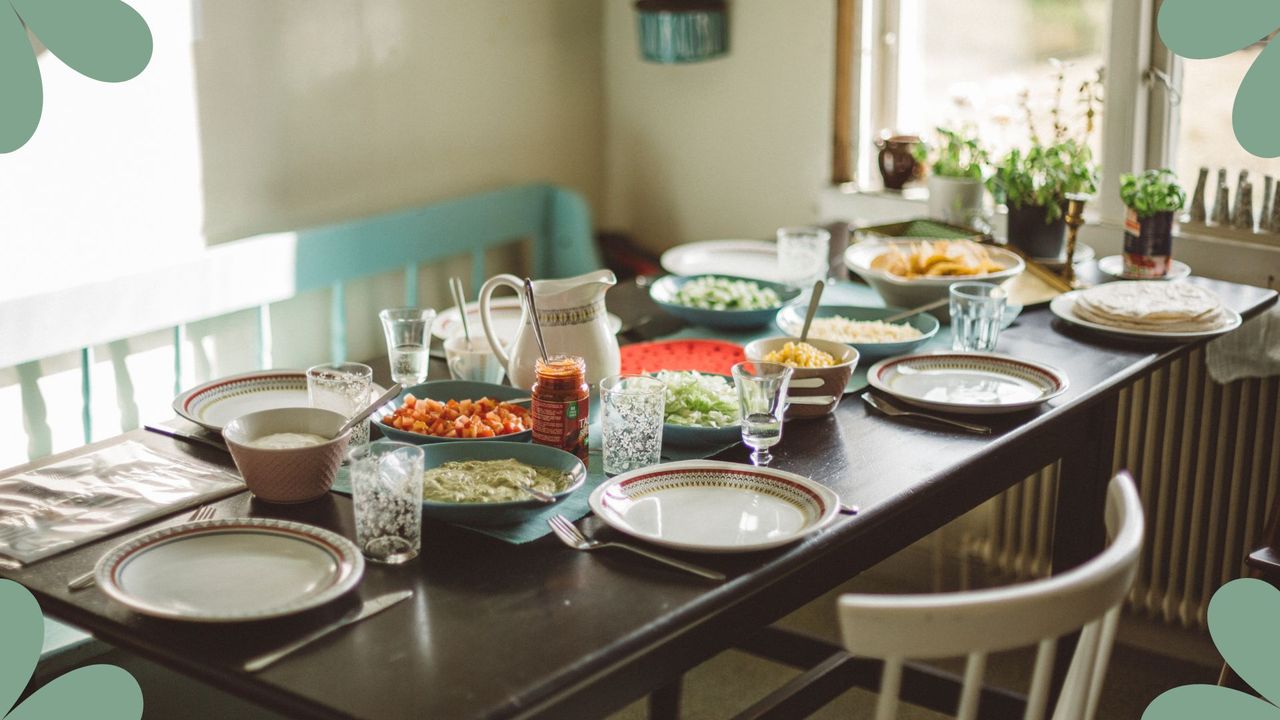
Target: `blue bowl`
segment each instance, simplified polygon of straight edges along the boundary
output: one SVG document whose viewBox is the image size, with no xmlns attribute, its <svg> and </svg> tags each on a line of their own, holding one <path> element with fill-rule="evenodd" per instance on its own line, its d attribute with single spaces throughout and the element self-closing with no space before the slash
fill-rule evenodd
<svg viewBox="0 0 1280 720">
<path fill-rule="evenodd" d="M 694 448 L 701 447 L 711 447 L 732 444 L 738 441 L 741 436 L 741 424 L 720 428 L 680 425 L 664 423 L 663 428 L 663 443 L 678 447 Z M 730 376 L 719 375 L 727 380 L 732 388 L 734 381 Z M 713 373 L 700 373 L 704 375 L 713 375 Z"/>
<path fill-rule="evenodd" d="M 571 475 L 570 484 L 566 489 L 554 495 L 555 503 L 544 503 L 535 499 L 489 503 L 458 503 L 423 501 L 423 516 L 446 522 L 479 526 L 509 525 L 520 522 L 557 504 L 582 487 L 586 480 L 587 470 L 583 463 L 573 454 L 547 446 L 529 443 L 499 441 L 479 443 L 440 443 L 424 447 L 424 470 L 432 469 L 451 461 L 476 460 L 502 460 L 511 459 L 531 465 L 555 468 Z"/>
<path fill-rule="evenodd" d="M 938 319 L 925 311 L 900 322 L 913 326 L 923 334 L 919 338 L 898 342 L 870 343 L 845 343 L 857 349 L 863 362 L 907 354 L 915 351 L 935 336 L 940 326 Z M 901 308 L 882 308 L 836 305 L 823 305 L 816 311 L 815 318 L 823 318 L 840 316 L 853 320 L 881 320 L 906 310 Z M 807 307 L 793 302 L 777 312 L 775 325 L 786 335 L 798 337 L 803 325 L 804 317 Z"/>
<path fill-rule="evenodd" d="M 530 442 L 532 430 L 489 438 L 448 438 L 431 436 L 397 429 L 382 422 L 382 418 L 388 415 L 402 404 L 406 395 L 411 394 L 418 399 L 431 399 L 443 402 L 450 400 L 477 400 L 483 397 L 491 397 L 503 402 L 530 396 L 527 391 L 504 385 L 467 381 L 443 380 L 416 385 L 405 389 L 396 400 L 393 407 L 378 415 L 374 423 L 385 438 L 415 444 L 455 443 Z"/>
<path fill-rule="evenodd" d="M 665 275 L 650 286 L 650 296 L 663 310 L 691 324 L 714 328 L 723 328 L 727 329 L 760 327 L 768 324 L 785 304 L 797 298 L 801 293 L 800 289 L 788 287 L 779 283 L 720 274 L 705 274 L 690 276 Z M 752 282 L 763 288 L 772 288 L 781 299 L 777 306 L 758 310 L 714 310 L 697 308 L 675 303 L 675 296 L 684 284 L 694 279 L 708 276 Z"/>
</svg>

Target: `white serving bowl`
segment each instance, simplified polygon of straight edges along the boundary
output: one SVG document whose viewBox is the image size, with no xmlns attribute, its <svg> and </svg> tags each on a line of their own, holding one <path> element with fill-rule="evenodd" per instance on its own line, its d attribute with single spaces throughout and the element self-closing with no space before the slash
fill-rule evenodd
<svg viewBox="0 0 1280 720">
<path fill-rule="evenodd" d="M 1024 261 L 1017 254 L 999 247 L 986 246 L 991 259 L 1004 267 L 1000 271 L 976 275 L 904 278 L 885 271 L 872 268 L 872 262 L 882 254 L 897 246 L 918 243 L 919 239 L 895 241 L 865 241 L 849 246 L 844 255 L 846 267 L 874 288 L 888 306 L 914 308 L 948 297 L 950 286 L 958 282 L 979 281 L 999 284 L 1021 273 L 1025 267 Z M 944 306 L 933 311 L 934 315 L 945 321 L 949 319 L 949 310 Z"/>
</svg>

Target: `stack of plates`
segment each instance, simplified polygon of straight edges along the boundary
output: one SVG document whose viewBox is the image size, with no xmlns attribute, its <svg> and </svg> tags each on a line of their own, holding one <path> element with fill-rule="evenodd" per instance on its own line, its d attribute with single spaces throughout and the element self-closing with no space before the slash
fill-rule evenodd
<svg viewBox="0 0 1280 720">
<path fill-rule="evenodd" d="M 1224 306 L 1216 295 L 1201 287 L 1185 282 L 1128 281 L 1104 284 L 1087 290 L 1068 293 L 1054 300 L 1052 307 L 1055 314 L 1077 324 L 1113 333 L 1149 337 L 1189 338 L 1220 334 L 1240 325 L 1240 316 Z"/>
</svg>

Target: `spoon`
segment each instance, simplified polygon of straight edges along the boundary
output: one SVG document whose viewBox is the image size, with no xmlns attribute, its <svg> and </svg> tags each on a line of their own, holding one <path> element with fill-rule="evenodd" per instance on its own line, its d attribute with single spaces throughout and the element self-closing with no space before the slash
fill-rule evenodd
<svg viewBox="0 0 1280 720">
<path fill-rule="evenodd" d="M 888 323 L 897 321 L 949 304 L 949 296 L 944 298 L 895 314 L 883 319 L 882 322 Z"/>
<path fill-rule="evenodd" d="M 395 383 L 369 405 L 359 411 L 354 415 L 342 426 L 338 430 L 334 435 L 335 438 L 343 434 L 368 417 L 385 404 L 398 396 L 403 388 L 400 383 Z"/>
<path fill-rule="evenodd" d="M 471 345 L 471 339 L 465 303 L 465 294 L 463 290 L 461 279 L 455 276 L 451 276 L 449 280 L 450 290 L 458 310 L 461 322 L 468 348 L 470 349 Z"/>
<path fill-rule="evenodd" d="M 825 285 L 824 281 L 820 279 L 815 282 L 800 336 L 800 342 L 805 343 L 810 330 L 811 324 L 819 307 L 821 298 Z"/>
<path fill-rule="evenodd" d="M 512 479 L 518 487 L 531 495 L 535 499 L 544 504 L 550 504 L 557 501 L 553 494 L 537 489 L 523 480 L 513 477 Z"/>
<path fill-rule="evenodd" d="M 537 313 L 531 278 L 526 277 L 524 280 L 526 294 L 532 325 L 543 363 L 549 362 L 549 357 L 545 344 Z"/>
</svg>

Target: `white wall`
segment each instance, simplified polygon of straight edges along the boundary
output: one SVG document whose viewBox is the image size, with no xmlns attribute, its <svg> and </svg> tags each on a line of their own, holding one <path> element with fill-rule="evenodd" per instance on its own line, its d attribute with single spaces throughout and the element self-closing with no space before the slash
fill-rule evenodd
<svg viewBox="0 0 1280 720">
<path fill-rule="evenodd" d="M 667 67 L 639 60 L 633 3 L 607 0 L 604 17 L 604 64 L 606 174 L 604 203 L 599 209 L 602 227 L 632 232 L 644 246 L 657 251 L 683 241 L 724 237 L 769 237 L 778 226 L 816 221 L 818 194 L 829 181 L 834 57 L 834 0 L 736 0 L 729 5 L 730 47 L 727 57 L 697 64 Z"/>
</svg>

